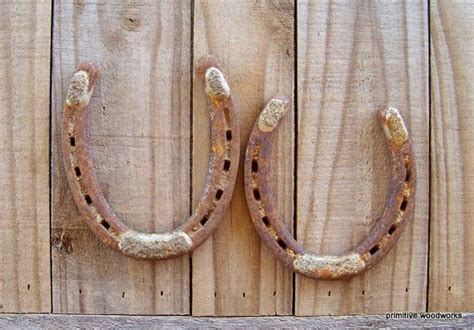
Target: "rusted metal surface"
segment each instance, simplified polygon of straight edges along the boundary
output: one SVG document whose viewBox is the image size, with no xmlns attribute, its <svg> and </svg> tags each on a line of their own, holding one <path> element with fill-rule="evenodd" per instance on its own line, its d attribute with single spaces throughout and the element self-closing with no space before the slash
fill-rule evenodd
<svg viewBox="0 0 474 330">
<path fill-rule="evenodd" d="M 110 247 L 132 257 L 146 259 L 165 259 L 175 257 L 189 252 L 201 244 L 214 232 L 229 206 L 235 183 L 239 159 L 240 138 L 238 116 L 235 110 L 230 89 L 215 58 L 209 55 L 198 62 L 197 72 L 206 82 L 206 92 L 210 101 L 211 135 L 211 147 L 209 165 L 209 171 L 201 198 L 192 215 L 183 225 L 169 233 L 141 233 L 133 230 L 119 220 L 107 202 L 100 188 L 89 151 L 88 112 L 88 104 L 99 75 L 98 67 L 92 63 L 83 63 L 79 65 L 71 81 L 63 114 L 61 138 L 64 163 L 70 187 L 77 205 L 87 224 L 100 240 Z"/>
<path fill-rule="evenodd" d="M 272 189 L 271 156 L 273 140 L 282 117 L 288 111 L 290 106 L 287 97 L 275 96 L 266 105 L 255 124 L 248 143 L 245 160 L 245 185 L 247 202 L 254 225 L 261 238 L 270 248 L 280 261 L 294 271 L 306 276 L 318 279 L 335 279 L 351 277 L 369 269 L 386 255 L 395 244 L 403 231 L 408 221 L 414 216 L 416 176 L 413 151 L 405 125 L 402 118 L 397 110 L 389 107 L 381 111 L 379 115 L 384 131 L 390 156 L 391 168 L 391 177 L 388 197 L 383 214 L 373 227 L 365 239 L 360 242 L 354 249 L 343 255 L 331 256 L 327 255 L 319 256 L 307 252 L 296 241 L 286 228 L 279 216 Z"/>
</svg>

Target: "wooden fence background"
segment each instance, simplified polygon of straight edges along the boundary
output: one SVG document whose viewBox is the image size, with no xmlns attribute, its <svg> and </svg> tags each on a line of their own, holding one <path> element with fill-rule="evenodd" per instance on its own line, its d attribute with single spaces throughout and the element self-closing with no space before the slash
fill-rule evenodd
<svg viewBox="0 0 474 330">
<path fill-rule="evenodd" d="M 317 315 L 378 314 L 390 311 L 474 311 L 474 78 L 474 1 L 356 1 L 298 0 L 253 1 L 249 0 L 115 1 L 96 0 L 14 1 L 0 0 L 0 187 L 0 312 L 39 312 L 95 314 L 181 314 L 222 316 L 229 315 Z M 221 58 L 241 117 L 242 153 L 254 122 L 266 99 L 275 94 L 291 95 L 295 106 L 280 130 L 274 167 L 279 209 L 299 241 L 314 253 L 341 253 L 360 241 L 381 214 L 388 186 L 388 160 L 382 133 L 374 114 L 387 103 L 401 110 L 411 132 L 417 159 L 418 180 L 415 217 L 394 250 L 372 270 L 351 280 L 324 282 L 296 276 L 283 267 L 261 243 L 250 221 L 245 201 L 241 169 L 228 215 L 212 238 L 190 256 L 166 261 L 138 261 L 123 256 L 103 246 L 83 223 L 68 188 L 59 151 L 59 125 L 68 82 L 79 60 L 95 61 L 103 72 L 91 103 L 91 131 L 95 166 L 110 204 L 125 222 L 143 231 L 165 231 L 177 226 L 187 217 L 200 194 L 208 165 L 209 119 L 202 82 L 194 79 L 193 62 L 206 53 Z"/>
</svg>

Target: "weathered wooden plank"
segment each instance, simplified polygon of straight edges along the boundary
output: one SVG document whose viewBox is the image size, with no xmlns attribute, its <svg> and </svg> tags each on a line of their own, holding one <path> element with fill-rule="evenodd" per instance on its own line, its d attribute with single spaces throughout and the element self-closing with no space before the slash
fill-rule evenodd
<svg viewBox="0 0 474 330">
<path fill-rule="evenodd" d="M 474 311 L 474 282 L 472 277 L 474 270 L 474 137 L 472 133 L 474 125 L 474 3 L 470 1 L 433 1 L 430 7 L 431 39 L 431 157 L 431 200 L 429 310 Z"/>
<path fill-rule="evenodd" d="M 50 1 L 26 1 L 21 2 L 3 1 L 0 4 L 0 96 L 0 138 L 2 142 L 0 146 L 0 186 L 2 190 L 0 197 L 1 220 L 0 225 L 0 312 L 50 312 L 50 259 L 49 236 L 50 221 L 49 200 L 49 89 L 50 67 L 51 7 Z"/>
<path fill-rule="evenodd" d="M 267 1 L 263 2 L 226 0 L 222 1 L 195 1 L 194 56 L 195 60 L 206 54 L 213 54 L 223 62 L 223 67 L 230 84 L 237 110 L 240 114 L 242 150 L 243 157 L 251 129 L 266 100 L 273 94 L 285 94 L 291 97 L 293 92 L 293 66 L 294 58 L 293 43 L 294 1 Z M 290 314 L 292 310 L 292 274 L 278 263 L 266 246 L 262 245 L 250 219 L 245 200 L 241 162 L 235 192 L 228 215 L 212 238 L 193 254 L 193 311 L 193 315 L 261 315 Z M 278 145 L 274 156 L 275 188 L 277 192 L 279 209 L 291 229 L 293 221 L 293 164 L 294 122 L 291 113 L 280 130 Z M 198 200 L 207 173 L 209 141 L 209 117 L 202 82 L 195 81 L 193 97 L 193 203 Z"/>
<path fill-rule="evenodd" d="M 395 249 L 379 264 L 367 273 L 351 280 L 333 281 L 316 281 L 298 276 L 296 290 L 296 315 L 331 314 L 365 314 L 407 310 L 416 311 L 424 310 L 426 301 L 428 210 L 428 40 L 427 1 L 300 1 L 298 5 L 298 101 L 297 216 L 297 237 L 307 249 L 318 254 L 336 254 L 348 251 L 365 236 L 382 212 L 387 194 L 389 175 L 388 156 L 382 130 L 375 114 L 388 104 L 399 109 L 406 120 L 413 141 L 416 157 L 418 178 L 414 221 L 407 227 Z"/>
<path fill-rule="evenodd" d="M 72 198 L 63 169 L 59 143 L 59 131 L 62 109 L 69 80 L 79 60 L 95 61 L 101 69 L 101 76 L 90 105 L 92 153 L 98 175 L 108 201 L 121 219 L 135 229 L 149 232 L 170 230 L 183 222 L 189 214 L 190 174 L 190 52 L 191 46 L 190 1 L 106 1 L 56 1 L 54 11 L 53 87 L 54 117 L 53 125 L 54 143 L 53 204 L 53 287 L 54 311 L 64 313 L 189 314 L 189 256 L 167 261 L 139 261 L 126 257 L 107 248 L 96 239 L 82 220 Z"/>
<path fill-rule="evenodd" d="M 474 314 L 465 313 L 459 318 L 451 315 L 450 319 L 439 317 L 422 318 L 419 314 L 417 318 L 403 317 L 389 318 L 385 315 L 343 316 L 336 317 L 332 316 L 314 317 L 250 317 L 220 318 L 216 317 L 208 318 L 200 317 L 200 318 L 181 316 L 116 316 L 58 315 L 16 315 L 8 314 L 0 316 L 0 327 L 9 329 L 42 328 L 54 329 L 75 328 L 79 326 L 83 328 L 99 328 L 104 329 L 129 328 L 164 329 L 203 328 L 245 329 L 278 328 L 296 329 L 319 328 L 367 328 L 416 328 L 420 327 L 429 328 L 447 327 L 452 328 L 471 328 L 474 324 Z"/>
</svg>

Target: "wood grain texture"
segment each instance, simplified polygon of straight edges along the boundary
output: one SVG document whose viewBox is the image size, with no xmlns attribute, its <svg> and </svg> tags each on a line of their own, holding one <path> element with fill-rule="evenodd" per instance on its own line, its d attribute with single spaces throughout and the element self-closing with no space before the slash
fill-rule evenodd
<svg viewBox="0 0 474 330">
<path fill-rule="evenodd" d="M 474 139 L 473 131 L 474 123 L 474 1 L 433 1 L 430 8 L 431 16 L 431 145 L 431 208 L 429 310 L 436 311 L 443 310 L 474 311 L 474 282 L 472 278 L 474 271 Z"/>
<path fill-rule="evenodd" d="M 52 250 L 53 248 L 53 311 L 62 313 L 189 314 L 189 256 L 166 261 L 140 261 L 126 257 L 106 247 L 98 241 L 82 220 L 72 198 L 62 164 L 59 141 L 61 115 L 69 80 L 79 61 L 89 60 L 97 63 L 102 73 L 90 105 L 91 153 L 97 173 L 106 197 L 117 214 L 125 223 L 138 230 L 149 232 L 164 232 L 176 227 L 186 220 L 189 214 L 190 174 L 190 52 L 191 46 L 190 1 L 91 1 L 57 1 L 54 8 L 53 87 L 54 116 L 53 121 L 54 147 Z"/>
<path fill-rule="evenodd" d="M 293 41 L 294 19 L 293 15 L 294 1 L 226 1 L 196 1 L 194 20 L 194 60 L 206 54 L 213 54 L 222 61 L 224 72 L 229 82 L 237 109 L 240 114 L 242 150 L 240 168 L 233 198 L 228 215 L 222 222 L 214 236 L 193 253 L 192 271 L 193 285 L 193 315 L 263 315 L 290 314 L 292 310 L 292 274 L 276 261 L 269 249 L 262 244 L 251 222 L 245 199 L 243 183 L 243 157 L 250 132 L 260 111 L 267 100 L 274 94 L 285 94 L 292 98 L 294 52 Z M 274 160 L 275 184 L 280 212 L 291 230 L 293 222 L 293 164 L 294 122 L 291 112 L 280 129 Z M 209 117 L 202 82 L 195 81 L 193 97 L 193 203 L 195 204 L 203 187 L 208 165 L 209 133 Z"/>
<path fill-rule="evenodd" d="M 298 89 L 297 238 L 310 251 L 317 254 L 337 254 L 347 252 L 362 239 L 382 213 L 387 194 L 390 173 L 385 140 L 376 115 L 383 107 L 390 105 L 400 110 L 410 131 L 416 157 L 418 178 L 414 221 L 408 225 L 396 247 L 385 259 L 368 272 L 350 280 L 332 281 L 317 281 L 297 276 L 296 287 L 296 315 L 383 313 L 387 311 L 424 311 L 426 302 L 428 229 L 428 36 L 427 2 L 421 1 L 299 1 L 298 7 Z"/>
<path fill-rule="evenodd" d="M 461 317 L 448 320 L 440 318 L 433 318 L 423 319 L 419 317 L 415 319 L 411 318 L 389 318 L 385 315 L 345 316 L 333 317 L 329 316 L 317 317 L 243 317 L 227 318 L 211 317 L 213 318 L 178 316 L 116 316 L 66 315 L 15 315 L 9 314 L 0 316 L 0 328 L 17 329 L 29 329 L 46 328 L 51 329 L 78 328 L 78 327 L 87 329 L 94 328 L 106 329 L 129 328 L 168 329 L 199 329 L 203 328 L 232 329 L 277 329 L 281 328 L 292 329 L 325 328 L 329 329 L 352 328 L 438 328 L 442 327 L 453 328 L 472 328 L 474 324 L 474 314 L 465 314 Z"/>
<path fill-rule="evenodd" d="M 0 138 L 2 142 L 0 148 L 1 157 L 0 162 L 0 214 L 0 312 L 50 312 L 50 259 L 49 236 L 50 215 L 49 208 L 49 98 L 51 15 L 51 1 L 33 1 L 11 2 L 1 1 L 0 6 L 0 93 Z"/>
<path fill-rule="evenodd" d="M 56 1 L 51 19 L 51 1 L 0 1 L 0 135 L 2 139 L 0 167 L 0 253 L 0 313 L 35 312 L 114 314 L 271 315 L 289 315 L 294 307 L 297 315 L 373 314 L 391 311 L 474 311 L 474 224 L 473 84 L 474 60 L 474 2 L 466 0 L 432 1 L 429 12 L 426 0 L 409 1 L 289 0 L 259 1 L 244 0 L 120 1 Z M 322 282 L 299 277 L 293 289 L 292 276 L 260 241 L 249 218 L 243 188 L 242 163 L 230 212 L 212 238 L 192 254 L 192 270 L 188 256 L 164 262 L 136 261 L 104 247 L 83 223 L 69 191 L 59 150 L 59 129 L 66 90 L 76 64 L 83 59 L 98 62 L 102 75 L 91 103 L 92 154 L 101 184 L 113 209 L 128 224 L 137 230 L 163 232 L 182 224 L 200 196 L 208 168 L 209 114 L 201 80 L 191 81 L 192 60 L 209 53 L 221 58 L 241 119 L 243 157 L 249 133 L 264 103 L 274 94 L 293 96 L 295 53 L 298 110 L 293 109 L 281 126 L 274 156 L 274 178 L 279 210 L 289 229 L 293 228 L 293 213 L 296 206 L 296 236 L 309 251 L 324 254 L 345 252 L 363 238 L 383 211 L 389 179 L 388 155 L 375 113 L 387 104 L 398 107 L 408 124 L 416 154 L 418 176 L 416 213 L 395 249 L 371 271 L 348 281 Z M 0 328 L 53 327 L 182 327 L 345 327 L 349 326 L 392 327 L 449 325 L 444 320 L 386 320 L 386 316 L 298 318 L 222 318 L 25 315 L 0 315 Z M 473 314 L 465 314 L 463 319 L 450 320 L 449 326 L 473 327 Z M 429 137 L 428 86 L 428 69 L 431 74 L 431 131 Z M 53 65 L 52 97 L 49 101 L 50 60 Z M 49 124 L 52 130 L 52 165 L 49 161 Z M 50 237 L 50 192 L 52 197 L 52 229 Z M 428 68 L 428 47 L 431 47 L 431 67 Z M 431 206 L 428 243 L 428 202 Z M 48 103 L 52 102 L 52 119 L 49 115 Z"/>
</svg>

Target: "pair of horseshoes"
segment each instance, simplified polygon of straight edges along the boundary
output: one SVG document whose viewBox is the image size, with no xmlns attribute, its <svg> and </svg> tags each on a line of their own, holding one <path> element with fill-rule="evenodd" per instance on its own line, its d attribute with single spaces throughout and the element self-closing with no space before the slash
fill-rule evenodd
<svg viewBox="0 0 474 330">
<path fill-rule="evenodd" d="M 230 89 L 214 57 L 208 56 L 199 61 L 197 72 L 204 75 L 205 89 L 210 101 L 211 133 L 211 145 L 209 165 L 209 171 L 203 192 L 196 208 L 187 221 L 178 228 L 168 233 L 144 233 L 133 230 L 120 221 L 109 205 L 100 187 L 93 165 L 89 150 L 88 117 L 88 105 L 99 74 L 98 68 L 92 63 L 81 63 L 72 77 L 63 113 L 61 137 L 64 163 L 68 181 L 76 203 L 87 224 L 99 239 L 108 246 L 129 256 L 142 259 L 168 259 L 188 253 L 201 244 L 214 232 L 228 208 L 233 192 L 236 179 L 239 160 L 240 145 L 239 121 L 232 99 Z"/>
<path fill-rule="evenodd" d="M 208 174 L 205 187 L 198 204 L 192 215 L 183 225 L 169 233 L 143 233 L 132 230 L 120 221 L 107 202 L 100 188 L 89 152 L 88 113 L 87 109 L 98 75 L 98 68 L 93 63 L 83 63 L 79 65 L 71 80 L 64 109 L 61 136 L 64 163 L 69 183 L 76 203 L 87 224 L 100 240 L 110 247 L 132 257 L 143 259 L 168 259 L 188 253 L 201 244 L 214 232 L 229 206 L 235 184 L 239 160 L 240 137 L 238 116 L 235 110 L 229 87 L 214 56 L 207 56 L 199 61 L 197 72 L 204 76 L 206 92 L 210 100 L 211 122 L 211 148 Z M 273 97 L 263 110 L 253 129 L 248 143 L 244 167 L 246 198 L 254 226 L 262 239 L 271 249 L 278 259 L 295 272 L 317 279 L 334 279 L 351 277 L 370 268 L 387 254 L 399 238 L 414 210 L 414 198 L 416 178 L 413 153 L 407 130 L 398 111 L 392 108 L 385 109 L 380 114 L 390 155 L 392 176 L 388 199 L 384 213 L 366 238 L 347 254 L 338 256 L 317 256 L 306 252 L 296 241 L 279 218 L 272 191 L 270 162 L 272 142 L 281 119 L 289 109 L 289 100 L 284 97 Z"/>
<path fill-rule="evenodd" d="M 343 255 L 333 256 L 329 255 L 321 256 L 306 252 L 302 246 L 298 244 L 279 217 L 274 201 L 272 186 L 271 160 L 272 145 L 277 127 L 290 106 L 287 97 L 277 97 L 271 99 L 264 108 L 255 124 L 248 143 L 244 166 L 245 188 L 247 202 L 253 223 L 262 240 L 268 245 L 277 258 L 293 271 L 312 278 L 328 280 L 332 279 L 349 278 L 369 269 L 387 254 L 397 241 L 414 211 L 416 176 L 413 151 L 406 127 L 400 114 L 396 109 L 389 107 L 381 111 L 379 115 L 383 127 L 390 156 L 391 168 L 391 179 L 388 197 L 382 217 L 377 221 L 366 238 L 359 243 L 353 250 Z"/>
</svg>

